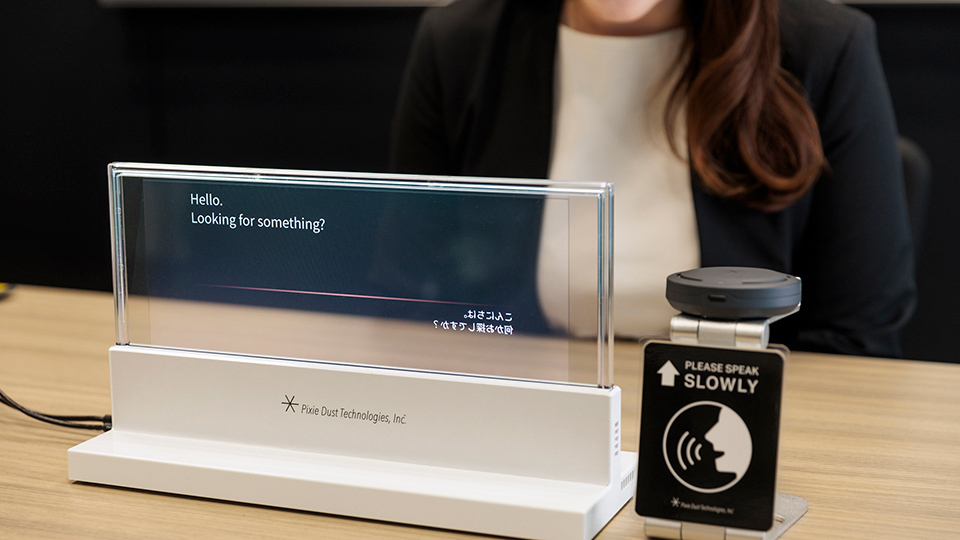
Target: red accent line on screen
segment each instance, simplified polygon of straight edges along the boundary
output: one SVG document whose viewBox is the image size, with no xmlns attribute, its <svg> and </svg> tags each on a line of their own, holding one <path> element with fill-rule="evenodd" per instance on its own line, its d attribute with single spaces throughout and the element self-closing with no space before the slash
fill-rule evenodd
<svg viewBox="0 0 960 540">
<path fill-rule="evenodd" d="M 312 295 L 367 299 L 410 302 L 440 304 L 458 305 L 489 306 L 486 304 L 482 304 L 461 302 L 408 298 L 366 295 L 326 292 L 282 289 L 240 286 L 222 285 L 206 285 L 212 287 L 247 290 Z"/>
</svg>

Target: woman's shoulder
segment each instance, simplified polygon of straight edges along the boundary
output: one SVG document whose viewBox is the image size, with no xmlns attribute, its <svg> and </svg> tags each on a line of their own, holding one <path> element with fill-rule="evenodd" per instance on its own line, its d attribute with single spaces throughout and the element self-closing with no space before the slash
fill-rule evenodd
<svg viewBox="0 0 960 540">
<path fill-rule="evenodd" d="M 421 23 L 423 29 L 431 34 L 433 38 L 441 42 L 473 43 L 495 33 L 497 24 L 501 17 L 509 0 L 456 0 L 447 6 L 429 8 L 424 13 Z"/>
<path fill-rule="evenodd" d="M 780 0 L 780 21 L 782 33 L 793 33 L 800 32 L 806 34 L 809 39 L 821 40 L 827 37 L 828 41 L 842 40 L 852 32 L 856 32 L 873 29 L 872 19 L 863 12 L 852 7 L 826 0 Z"/>
<path fill-rule="evenodd" d="M 423 65 L 441 80 L 448 99 L 466 98 L 466 93 L 483 80 L 488 71 L 503 69 L 502 65 L 511 57 L 523 52 L 552 50 L 555 42 L 560 9 L 563 0 L 457 0 L 447 6 L 430 8 L 424 12 L 412 47 L 411 63 Z"/>
<path fill-rule="evenodd" d="M 428 76 L 439 79 L 436 83 L 447 93 L 447 101 L 459 95 L 462 99 L 479 76 L 486 59 L 495 45 L 499 26 L 508 0 L 457 0 L 449 5 L 429 8 L 423 14 L 412 46 L 408 65 L 409 75 L 415 78 Z"/>
<path fill-rule="evenodd" d="M 499 37 L 515 25 L 557 24 L 562 0 L 456 0 L 446 6 L 430 8 L 425 12 L 421 22 L 422 31 L 427 31 L 440 42 L 467 46 L 471 44 L 483 44 Z"/>
<path fill-rule="evenodd" d="M 839 64 L 856 61 L 867 56 L 876 54 L 875 25 L 870 17 L 857 9 L 825 0 L 780 0 L 780 28 L 782 51 L 782 65 L 788 71 L 793 73 L 810 94 L 811 100 L 816 103 L 818 90 L 829 84 Z"/>
</svg>

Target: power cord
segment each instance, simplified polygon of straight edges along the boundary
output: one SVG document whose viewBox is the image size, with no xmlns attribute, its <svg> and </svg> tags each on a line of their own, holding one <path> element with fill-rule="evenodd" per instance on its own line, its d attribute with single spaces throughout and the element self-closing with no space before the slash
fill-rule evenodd
<svg viewBox="0 0 960 540">
<path fill-rule="evenodd" d="M 0 403 L 4 404 L 21 412 L 35 419 L 51 424 L 70 428 L 103 431 L 109 431 L 112 427 L 112 419 L 111 415 L 98 416 L 75 416 L 49 415 L 32 410 L 17 403 L 0 389 Z"/>
<path fill-rule="evenodd" d="M 53 415 L 44 414 L 22 406 L 0 390 L 0 402 L 33 418 L 51 424 L 70 428 L 103 431 L 109 431 L 112 427 L 112 415 L 96 416 L 75 416 Z M 15 285 L 10 283 L 0 282 L 0 300 L 7 296 Z"/>
</svg>

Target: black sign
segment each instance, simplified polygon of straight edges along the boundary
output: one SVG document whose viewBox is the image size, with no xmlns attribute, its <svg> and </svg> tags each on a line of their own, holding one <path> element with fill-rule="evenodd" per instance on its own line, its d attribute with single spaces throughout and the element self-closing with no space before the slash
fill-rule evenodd
<svg viewBox="0 0 960 540">
<path fill-rule="evenodd" d="M 642 398 L 636 512 L 642 516 L 755 530 L 769 530 L 773 525 L 776 488 L 780 410 L 785 355 L 778 349 L 752 350 L 718 348 L 649 341 L 642 348 L 643 369 Z"/>
</svg>

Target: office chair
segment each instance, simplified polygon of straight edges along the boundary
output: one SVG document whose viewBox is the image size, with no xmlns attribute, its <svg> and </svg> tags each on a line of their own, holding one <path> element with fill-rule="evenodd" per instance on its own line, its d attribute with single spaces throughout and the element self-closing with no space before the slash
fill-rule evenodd
<svg viewBox="0 0 960 540">
<path fill-rule="evenodd" d="M 929 159 L 921 147 L 914 141 L 901 135 L 898 139 L 898 147 L 901 154 L 901 159 L 911 230 L 914 241 L 915 254 L 919 251 L 928 208 L 931 182 L 931 168 Z"/>
</svg>

